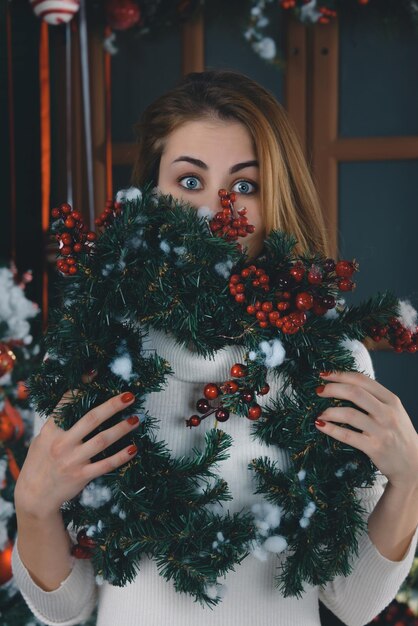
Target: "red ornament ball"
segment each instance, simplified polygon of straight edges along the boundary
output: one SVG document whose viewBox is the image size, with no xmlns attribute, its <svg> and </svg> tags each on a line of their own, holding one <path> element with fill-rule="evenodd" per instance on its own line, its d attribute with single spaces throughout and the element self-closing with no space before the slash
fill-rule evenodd
<svg viewBox="0 0 418 626">
<path fill-rule="evenodd" d="M 15 434 L 15 427 L 10 418 L 6 413 L 0 413 L 0 442 L 8 442 L 12 440 Z"/>
<path fill-rule="evenodd" d="M 220 390 L 217 385 L 213 383 L 208 383 L 204 388 L 204 395 L 208 400 L 215 399 L 219 396 Z"/>
<path fill-rule="evenodd" d="M 11 541 L 8 541 L 5 546 L 0 552 L 0 586 L 5 584 L 7 582 L 12 578 L 12 573 L 11 560 L 12 556 L 13 544 Z"/>
<path fill-rule="evenodd" d="M 141 16 L 139 5 L 134 0 L 107 0 L 105 7 L 107 20 L 112 29 L 117 30 L 126 30 L 134 26 L 139 23 Z"/>
<path fill-rule="evenodd" d="M 13 370 L 16 361 L 16 357 L 12 350 L 10 349 L 8 345 L 4 343 L 0 343 L 0 377 Z"/>
<path fill-rule="evenodd" d="M 342 260 L 337 263 L 335 269 L 337 276 L 342 277 L 350 278 L 355 271 L 356 271 L 356 267 L 354 263 L 350 261 Z"/>
<path fill-rule="evenodd" d="M 243 364 L 237 363 L 236 362 L 231 368 L 230 372 L 232 377 L 237 378 L 244 378 L 247 372 L 246 368 Z"/>
</svg>

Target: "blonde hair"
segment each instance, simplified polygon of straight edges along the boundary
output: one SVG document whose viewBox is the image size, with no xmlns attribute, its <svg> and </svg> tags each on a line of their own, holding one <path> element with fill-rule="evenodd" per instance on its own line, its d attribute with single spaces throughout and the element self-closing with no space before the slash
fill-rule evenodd
<svg viewBox="0 0 418 626">
<path fill-rule="evenodd" d="M 183 123 L 210 116 L 225 120 L 241 121 L 251 134 L 260 167 L 260 191 L 262 211 L 267 234 L 273 229 L 279 229 L 294 235 L 298 241 L 296 251 L 300 253 L 320 252 L 326 256 L 330 254 L 324 221 L 317 193 L 296 134 L 284 109 L 270 92 L 246 76 L 237 72 L 213 70 L 186 75 L 172 90 L 161 96 L 146 109 L 136 127 L 138 149 L 132 175 L 132 183 L 140 187 L 149 182 L 157 185 L 160 161 L 166 137 Z"/>
</svg>

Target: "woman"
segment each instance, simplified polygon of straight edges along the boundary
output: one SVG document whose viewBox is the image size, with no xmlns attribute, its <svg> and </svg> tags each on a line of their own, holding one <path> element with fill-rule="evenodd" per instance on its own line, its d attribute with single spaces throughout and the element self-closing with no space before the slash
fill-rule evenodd
<svg viewBox="0 0 418 626">
<path fill-rule="evenodd" d="M 250 556 L 226 577 L 226 593 L 221 605 L 210 612 L 180 593 L 158 575 L 155 562 L 143 558 L 140 572 L 133 583 L 120 589 L 106 583 L 98 586 L 98 626 L 145 624 L 151 626 L 229 625 L 254 626 L 272 623 L 282 626 L 319 626 L 318 602 L 319 598 L 348 625 L 366 624 L 391 601 L 409 570 L 417 542 L 418 504 L 418 436 L 398 397 L 376 382 L 369 354 L 361 343 L 354 354 L 360 372 L 324 374 L 325 387 L 317 389 L 322 396 L 353 401 L 361 410 L 344 407 L 328 408 L 316 423 L 319 432 L 349 444 L 367 454 L 381 471 L 374 486 L 358 492 L 368 516 L 368 530 L 359 538 L 359 554 L 348 577 L 339 577 L 321 589 L 306 584 L 302 598 L 282 597 L 273 584 L 277 557 L 261 563 Z M 132 179 L 137 186 L 151 180 L 160 190 L 199 206 L 217 207 L 219 188 L 236 192 L 239 206 L 244 204 L 256 231 L 242 242 L 254 258 L 261 252 L 265 234 L 276 227 L 296 234 L 301 250 L 316 249 L 328 254 L 326 236 L 314 187 L 296 139 L 281 107 L 267 91 L 244 76 L 230 72 L 207 72 L 189 75 L 177 87 L 150 105 L 138 127 L 139 149 Z M 15 494 L 19 533 L 13 557 L 14 576 L 33 612 L 48 624 L 76 624 L 90 614 L 96 600 L 93 570 L 89 561 L 72 561 L 70 554 L 71 539 L 63 525 L 60 510 L 62 503 L 78 494 L 90 480 L 126 463 L 137 451 L 131 446 L 102 461 L 92 463 L 90 459 L 136 427 L 139 421 L 126 420 L 83 443 L 83 437 L 134 400 L 131 393 L 124 393 L 93 409 L 66 433 L 57 427 L 51 415 L 33 442 L 18 481 Z M 161 416 L 159 438 L 164 439 L 175 455 L 183 455 L 201 444 L 206 426 L 188 432 L 184 427 L 184 415 L 189 415 L 203 382 L 226 380 L 230 364 L 243 359 L 242 347 L 232 345 L 217 353 L 215 360 L 205 360 L 190 347 L 180 347 L 170 335 L 150 330 L 148 344 L 169 361 L 174 372 L 163 391 L 148 395 L 146 408 L 152 415 Z M 230 487 L 233 499 L 227 508 L 234 513 L 257 502 L 247 467 L 249 459 L 268 454 L 284 469 L 290 462 L 286 450 L 274 450 L 250 439 L 249 420 L 232 419 L 224 426 L 235 442 L 229 458 L 220 464 L 220 471 Z M 338 422 L 354 425 L 359 432 L 340 428 Z M 272 393 L 278 393 L 278 382 L 271 379 Z"/>
</svg>

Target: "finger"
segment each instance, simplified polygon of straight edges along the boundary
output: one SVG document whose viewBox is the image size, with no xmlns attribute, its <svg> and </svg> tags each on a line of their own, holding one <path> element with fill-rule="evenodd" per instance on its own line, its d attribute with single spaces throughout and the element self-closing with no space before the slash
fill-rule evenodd
<svg viewBox="0 0 418 626">
<path fill-rule="evenodd" d="M 83 471 L 85 479 L 88 481 L 113 471 L 129 461 L 134 457 L 137 452 L 137 447 L 134 445 L 130 445 L 119 452 L 105 459 L 86 465 Z"/>
<path fill-rule="evenodd" d="M 114 426 L 99 433 L 89 440 L 81 445 L 75 455 L 77 461 L 84 462 L 89 460 L 99 453 L 101 452 L 124 436 L 128 434 L 138 426 L 140 422 L 138 416 L 134 415 Z"/>
<path fill-rule="evenodd" d="M 324 422 L 319 420 L 314 422 L 318 430 L 345 444 L 362 451 L 367 454 L 367 450 L 370 444 L 370 438 L 362 433 L 358 433 L 347 428 L 340 427 L 328 422 Z"/>
<path fill-rule="evenodd" d="M 377 416 L 385 410 L 385 405 L 374 396 L 367 391 L 364 387 L 350 383 L 330 382 L 325 385 L 317 386 L 317 393 L 322 398 L 333 398 L 350 401 L 371 415 Z"/>
<path fill-rule="evenodd" d="M 338 382 L 351 384 L 362 388 L 366 390 L 378 400 L 383 403 L 393 405 L 396 397 L 396 395 L 375 380 L 366 375 L 359 372 L 344 372 L 339 371 L 335 372 L 321 372 L 320 377 L 324 379 L 325 382 Z"/>
<path fill-rule="evenodd" d="M 330 421 L 340 423 L 348 424 L 362 431 L 366 434 L 375 434 L 379 429 L 375 421 L 367 415 L 351 407 L 328 407 L 323 413 L 318 416 L 318 418 L 324 421 Z"/>
<path fill-rule="evenodd" d="M 100 405 L 92 409 L 88 412 L 75 424 L 68 430 L 69 437 L 73 442 L 80 443 L 83 439 L 104 422 L 116 413 L 121 411 L 134 402 L 135 396 L 130 392 L 126 392 L 111 398 Z"/>
</svg>

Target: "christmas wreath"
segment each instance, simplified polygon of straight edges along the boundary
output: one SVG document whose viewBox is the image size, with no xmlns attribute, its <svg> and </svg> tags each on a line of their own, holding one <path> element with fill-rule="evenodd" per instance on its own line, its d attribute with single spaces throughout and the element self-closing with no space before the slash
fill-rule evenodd
<svg viewBox="0 0 418 626">
<path fill-rule="evenodd" d="M 418 349 L 417 327 L 405 328 L 400 319 L 402 304 L 390 293 L 379 294 L 359 306 L 347 306 L 338 296 L 354 288 L 355 261 L 338 261 L 311 252 L 299 256 L 294 253 L 296 239 L 290 234 L 274 230 L 267 238 L 262 254 L 252 264 L 235 240 L 253 231 L 243 209 L 236 212 L 234 195 L 220 190 L 221 209 L 213 215 L 147 189 L 123 194 L 117 202 L 108 204 L 97 224 L 104 228 L 100 237 L 88 231 L 80 215 L 66 203 L 53 210 L 53 232 L 60 245 L 61 258 L 56 262 L 63 277 L 63 305 L 52 313 L 46 338 L 47 357 L 29 384 L 38 411 L 49 416 L 67 389 L 74 389 L 73 400 L 55 411 L 56 422 L 67 430 L 90 409 L 122 391 L 134 392 L 135 404 L 106 422 L 107 428 L 134 413 L 141 416 L 140 428 L 93 460 L 112 454 L 131 441 L 139 450 L 135 458 L 121 468 L 90 483 L 79 496 L 63 506 L 64 520 L 78 532 L 74 555 L 91 559 L 97 575 L 118 586 L 135 579 L 142 553 L 156 560 L 161 575 L 174 583 L 175 588 L 206 604 L 217 604 L 221 598 L 214 592 L 219 578 L 256 549 L 274 543 L 274 552 L 289 552 L 276 582 L 284 595 L 301 595 L 304 581 L 321 586 L 337 575 L 350 573 L 349 557 L 356 552 L 358 535 L 365 527 L 362 507 L 353 489 L 373 484 L 376 468 L 364 453 L 317 433 L 313 420 L 331 404 L 352 405 L 340 400 L 320 398 L 315 391 L 323 371 L 356 369 L 347 341 L 386 337 L 398 351 Z M 157 354 L 142 351 L 143 340 L 149 328 L 171 332 L 179 343 L 192 346 L 207 358 L 228 344 L 245 346 L 246 362 L 232 364 L 230 381 L 208 381 L 197 404 L 197 413 L 185 421 L 185 426 L 195 427 L 212 412 L 219 423 L 229 418 L 253 420 L 254 436 L 269 445 L 289 450 L 293 464 L 283 472 L 267 457 L 248 460 L 256 483 L 256 492 L 264 496 L 270 523 L 261 533 L 256 511 L 219 514 L 212 505 L 230 499 L 226 482 L 217 475 L 216 463 L 227 457 L 232 438 L 216 426 L 205 434 L 205 447 L 179 459 L 171 456 L 166 443 L 155 436 L 156 416 L 143 411 L 145 395 L 162 389 L 171 365 Z M 267 394 L 266 375 L 280 376 L 284 387 L 293 391 L 273 398 L 262 408 L 256 401 L 257 394 Z M 93 367 L 98 373 L 92 382 L 84 383 L 81 376 Z"/>
</svg>

